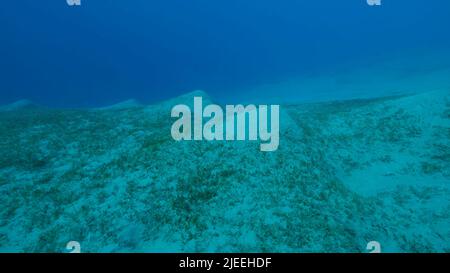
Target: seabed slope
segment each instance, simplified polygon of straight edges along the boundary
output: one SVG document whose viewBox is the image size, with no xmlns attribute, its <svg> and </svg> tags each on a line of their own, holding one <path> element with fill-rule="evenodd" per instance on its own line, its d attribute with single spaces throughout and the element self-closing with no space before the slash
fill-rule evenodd
<svg viewBox="0 0 450 273">
<path fill-rule="evenodd" d="M 363 100 L 281 106 L 280 148 L 275 153 L 260 152 L 258 142 L 175 142 L 170 135 L 170 107 L 175 102 L 191 103 L 194 93 L 159 105 L 143 106 L 135 103 L 97 110 L 58 110 L 33 107 L 8 109 L 0 112 L 0 251 L 26 252 L 64 252 L 67 241 L 80 241 L 83 252 L 316 252 L 364 252 L 368 241 L 379 241 L 384 252 L 450 252 L 450 90 L 440 90 L 416 95 Z"/>
</svg>

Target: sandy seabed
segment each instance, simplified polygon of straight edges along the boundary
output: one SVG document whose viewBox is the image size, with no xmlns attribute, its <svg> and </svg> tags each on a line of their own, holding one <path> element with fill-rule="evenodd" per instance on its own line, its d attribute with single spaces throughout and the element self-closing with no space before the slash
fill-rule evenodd
<svg viewBox="0 0 450 273">
<path fill-rule="evenodd" d="M 450 90 L 443 89 L 414 95 L 330 102 L 280 105 L 280 146 L 276 152 L 261 153 L 258 142 L 176 142 L 170 136 L 170 108 L 176 103 L 189 103 L 197 92 L 155 105 L 145 106 L 130 101 L 108 108 L 85 110 L 60 110 L 41 108 L 24 101 L 3 109 L 0 114 L 0 252 L 65 252 L 66 242 L 79 240 L 83 252 L 364 252 L 368 241 L 379 241 L 384 252 L 450 252 Z"/>
</svg>

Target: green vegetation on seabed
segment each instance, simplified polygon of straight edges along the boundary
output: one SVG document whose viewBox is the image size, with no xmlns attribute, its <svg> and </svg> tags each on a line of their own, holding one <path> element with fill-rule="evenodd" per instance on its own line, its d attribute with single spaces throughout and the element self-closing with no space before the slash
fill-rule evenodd
<svg viewBox="0 0 450 273">
<path fill-rule="evenodd" d="M 170 107 L 164 105 L 111 108 L 99 110 L 55 110 L 36 108 L 0 112 L 0 251 L 29 252 L 64 252 L 67 241 L 80 241 L 83 252 L 183 251 L 188 252 L 362 252 L 369 241 L 380 241 L 383 251 L 408 252 L 450 252 L 450 96 L 448 90 L 402 97 L 297 105 L 282 105 L 280 111 L 280 145 L 277 152 L 262 153 L 257 142 L 175 142 L 170 135 Z"/>
</svg>

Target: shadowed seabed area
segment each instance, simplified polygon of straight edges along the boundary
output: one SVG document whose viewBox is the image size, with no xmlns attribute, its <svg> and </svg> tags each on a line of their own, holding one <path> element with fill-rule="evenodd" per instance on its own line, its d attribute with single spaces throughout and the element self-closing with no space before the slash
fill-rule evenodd
<svg viewBox="0 0 450 273">
<path fill-rule="evenodd" d="M 424 93 L 368 99 L 282 105 L 280 111 L 280 146 L 277 152 L 260 152 L 258 142 L 175 142 L 170 135 L 170 110 L 173 105 L 181 103 L 191 104 L 194 96 L 203 96 L 205 103 L 211 100 L 205 92 L 197 91 L 155 105 L 142 105 L 134 99 L 100 109 L 52 109 L 40 107 L 26 100 L 1 108 L 0 123 L 0 251 L 63 252 L 67 241 L 80 240 L 83 252 L 364 252 L 367 242 L 375 240 L 381 242 L 383 252 L 450 252 L 450 93 L 448 88 Z"/>
</svg>

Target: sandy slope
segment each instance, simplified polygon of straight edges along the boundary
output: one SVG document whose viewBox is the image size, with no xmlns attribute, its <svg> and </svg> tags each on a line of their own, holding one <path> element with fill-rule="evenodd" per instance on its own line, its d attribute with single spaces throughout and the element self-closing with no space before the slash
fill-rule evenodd
<svg viewBox="0 0 450 273">
<path fill-rule="evenodd" d="M 32 109 L 0 113 L 0 148 L 3 154 L 0 160 L 0 251 L 64 251 L 65 244 L 72 240 L 80 241 L 85 252 L 162 251 L 324 251 L 363 252 L 368 241 L 379 240 L 384 251 L 414 252 L 419 251 L 450 251 L 450 123 L 450 106 L 448 89 L 413 96 L 282 106 L 280 149 L 273 153 L 260 152 L 257 142 L 174 142 L 170 136 L 170 108 L 176 103 L 191 103 L 193 95 L 206 93 L 196 92 L 156 105 L 109 111 L 61 110 Z"/>
</svg>

